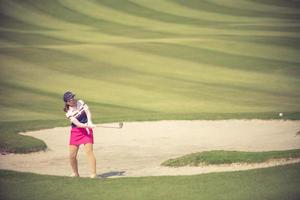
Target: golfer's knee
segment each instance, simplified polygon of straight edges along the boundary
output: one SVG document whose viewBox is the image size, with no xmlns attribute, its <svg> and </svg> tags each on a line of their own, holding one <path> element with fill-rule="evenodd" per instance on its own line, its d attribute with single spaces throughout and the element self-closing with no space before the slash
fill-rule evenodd
<svg viewBox="0 0 300 200">
<path fill-rule="evenodd" d="M 72 160 L 76 160 L 77 156 L 75 153 L 70 153 L 69 157 L 71 161 Z"/>
<path fill-rule="evenodd" d="M 87 148 L 86 147 L 85 152 L 89 155 L 93 154 L 93 149 L 91 148 Z"/>
<path fill-rule="evenodd" d="M 86 147 L 85 150 L 88 154 L 89 153 L 93 151 L 91 147 Z"/>
</svg>

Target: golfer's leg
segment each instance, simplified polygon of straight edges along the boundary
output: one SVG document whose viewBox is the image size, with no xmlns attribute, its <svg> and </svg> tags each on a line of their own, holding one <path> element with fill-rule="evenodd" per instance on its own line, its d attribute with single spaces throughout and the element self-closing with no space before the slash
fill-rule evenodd
<svg viewBox="0 0 300 200">
<path fill-rule="evenodd" d="M 79 176 L 78 169 L 77 153 L 78 153 L 79 146 L 71 145 L 69 147 L 70 152 L 69 159 L 70 157 L 70 162 L 72 169 L 73 173 L 72 176 Z"/>
<path fill-rule="evenodd" d="M 91 169 L 91 177 L 95 177 L 96 175 L 96 161 L 93 150 L 93 144 L 87 143 L 89 144 L 85 144 L 85 151 L 87 155 L 90 165 Z"/>
</svg>

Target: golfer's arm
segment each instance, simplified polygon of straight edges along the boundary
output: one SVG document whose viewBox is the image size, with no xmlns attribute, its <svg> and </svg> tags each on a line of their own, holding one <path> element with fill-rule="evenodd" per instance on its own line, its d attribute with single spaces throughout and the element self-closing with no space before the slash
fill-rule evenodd
<svg viewBox="0 0 300 200">
<path fill-rule="evenodd" d="M 78 127 L 82 128 L 86 128 L 89 126 L 86 124 L 84 124 L 80 122 L 74 117 L 72 117 L 71 120 L 71 122 L 77 126 Z"/>
<path fill-rule="evenodd" d="M 90 112 L 88 107 L 84 109 L 86 110 L 85 111 L 87 116 L 88 122 L 92 123 L 91 116 L 91 112 Z"/>
</svg>

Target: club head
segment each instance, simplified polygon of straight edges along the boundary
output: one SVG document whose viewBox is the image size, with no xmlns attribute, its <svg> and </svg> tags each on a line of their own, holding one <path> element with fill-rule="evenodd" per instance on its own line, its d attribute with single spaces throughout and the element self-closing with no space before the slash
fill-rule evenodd
<svg viewBox="0 0 300 200">
<path fill-rule="evenodd" d="M 119 124 L 119 128 L 122 128 L 123 126 L 123 122 L 120 122 Z"/>
</svg>

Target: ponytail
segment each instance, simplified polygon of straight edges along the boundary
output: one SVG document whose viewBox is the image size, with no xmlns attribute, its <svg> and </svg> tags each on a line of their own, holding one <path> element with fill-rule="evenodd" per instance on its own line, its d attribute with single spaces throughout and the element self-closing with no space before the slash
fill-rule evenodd
<svg viewBox="0 0 300 200">
<path fill-rule="evenodd" d="M 69 110 L 69 106 L 66 102 L 63 110 L 65 111 L 63 112 L 67 112 Z"/>
</svg>

